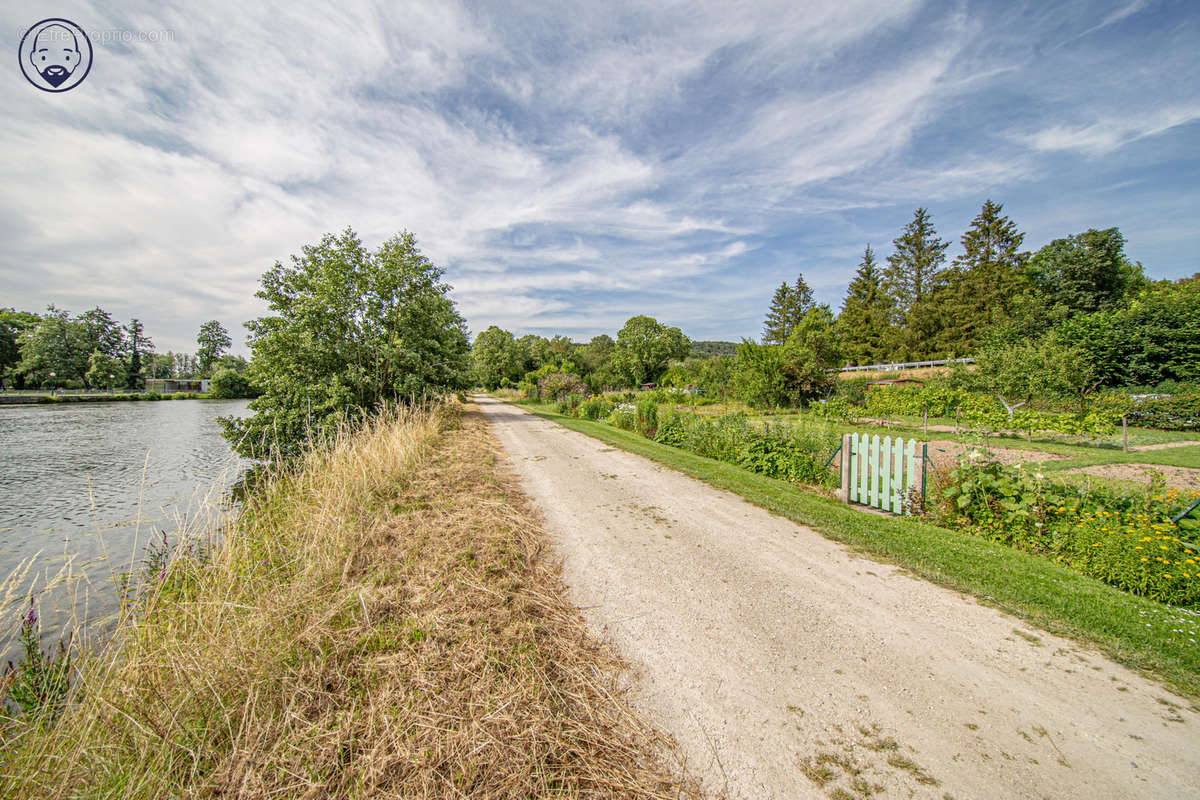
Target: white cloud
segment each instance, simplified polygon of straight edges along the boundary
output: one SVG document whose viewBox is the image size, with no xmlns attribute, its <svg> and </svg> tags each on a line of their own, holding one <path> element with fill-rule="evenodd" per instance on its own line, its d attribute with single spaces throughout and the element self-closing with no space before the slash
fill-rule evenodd
<svg viewBox="0 0 1200 800">
<path fill-rule="evenodd" d="M 1056 125 L 1019 138 L 1035 149 L 1041 151 L 1077 151 L 1094 156 L 1104 155 L 1132 142 L 1157 135 L 1200 119 L 1200 105 L 1193 105 L 1105 118 L 1084 126 Z"/>
</svg>

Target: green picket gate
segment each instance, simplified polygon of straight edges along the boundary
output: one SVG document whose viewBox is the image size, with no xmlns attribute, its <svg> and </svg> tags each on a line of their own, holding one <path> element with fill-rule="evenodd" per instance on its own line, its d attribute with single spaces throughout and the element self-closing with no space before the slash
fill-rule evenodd
<svg viewBox="0 0 1200 800">
<path fill-rule="evenodd" d="M 915 440 L 854 433 L 845 435 L 843 441 L 844 456 L 842 474 L 842 493 L 844 501 L 866 505 L 896 514 L 910 513 L 906 499 L 914 489 L 923 494 L 925 482 L 926 445 Z"/>
</svg>

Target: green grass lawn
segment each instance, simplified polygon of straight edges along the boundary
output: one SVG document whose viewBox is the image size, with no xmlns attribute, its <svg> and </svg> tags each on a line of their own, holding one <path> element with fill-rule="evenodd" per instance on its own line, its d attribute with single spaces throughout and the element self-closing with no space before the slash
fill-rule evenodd
<svg viewBox="0 0 1200 800">
<path fill-rule="evenodd" d="M 544 405 L 521 403 L 531 412 L 739 495 L 758 506 L 812 528 L 863 553 L 904 567 L 917 576 L 965 593 L 1049 631 L 1093 645 L 1117 661 L 1157 677 L 1178 691 L 1200 699 L 1200 615 L 1132 596 L 1045 559 L 915 520 L 874 515 L 781 481 L 750 473 L 740 468 L 657 443 L 606 424 L 563 416 Z M 1138 455 L 1156 457 L 1173 451 L 1157 451 Z"/>
</svg>

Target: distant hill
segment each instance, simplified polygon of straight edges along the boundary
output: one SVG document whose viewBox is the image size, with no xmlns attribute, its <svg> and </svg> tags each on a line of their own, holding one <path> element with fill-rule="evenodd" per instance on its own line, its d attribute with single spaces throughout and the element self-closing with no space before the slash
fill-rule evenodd
<svg viewBox="0 0 1200 800">
<path fill-rule="evenodd" d="M 718 356 L 735 356 L 738 344 L 734 342 L 716 341 L 693 341 L 689 355 L 691 357 L 704 358 Z"/>
</svg>

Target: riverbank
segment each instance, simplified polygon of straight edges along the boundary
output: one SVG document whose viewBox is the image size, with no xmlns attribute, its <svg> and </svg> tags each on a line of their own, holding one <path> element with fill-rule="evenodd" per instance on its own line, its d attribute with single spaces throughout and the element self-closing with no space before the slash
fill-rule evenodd
<svg viewBox="0 0 1200 800">
<path fill-rule="evenodd" d="M 256 489 L 219 547 L 205 558 L 202 550 L 177 551 L 142 593 L 136 625 L 126 625 L 108 651 L 84 657 L 73 666 L 75 695 L 57 719 L 7 718 L 0 725 L 0 797 L 175 796 L 184 787 L 190 796 L 677 796 L 681 788 L 654 734 L 617 698 L 621 663 L 587 633 L 579 614 L 569 603 L 527 501 L 496 466 L 496 446 L 480 416 L 469 407 L 376 422 Z"/>
<path fill-rule="evenodd" d="M 144 393 L 96 394 L 0 394 L 0 405 L 20 405 L 117 402 L 130 401 L 149 401 L 199 399 L 214 399 L 211 394 L 187 393 L 162 394 L 151 392 Z"/>
</svg>

